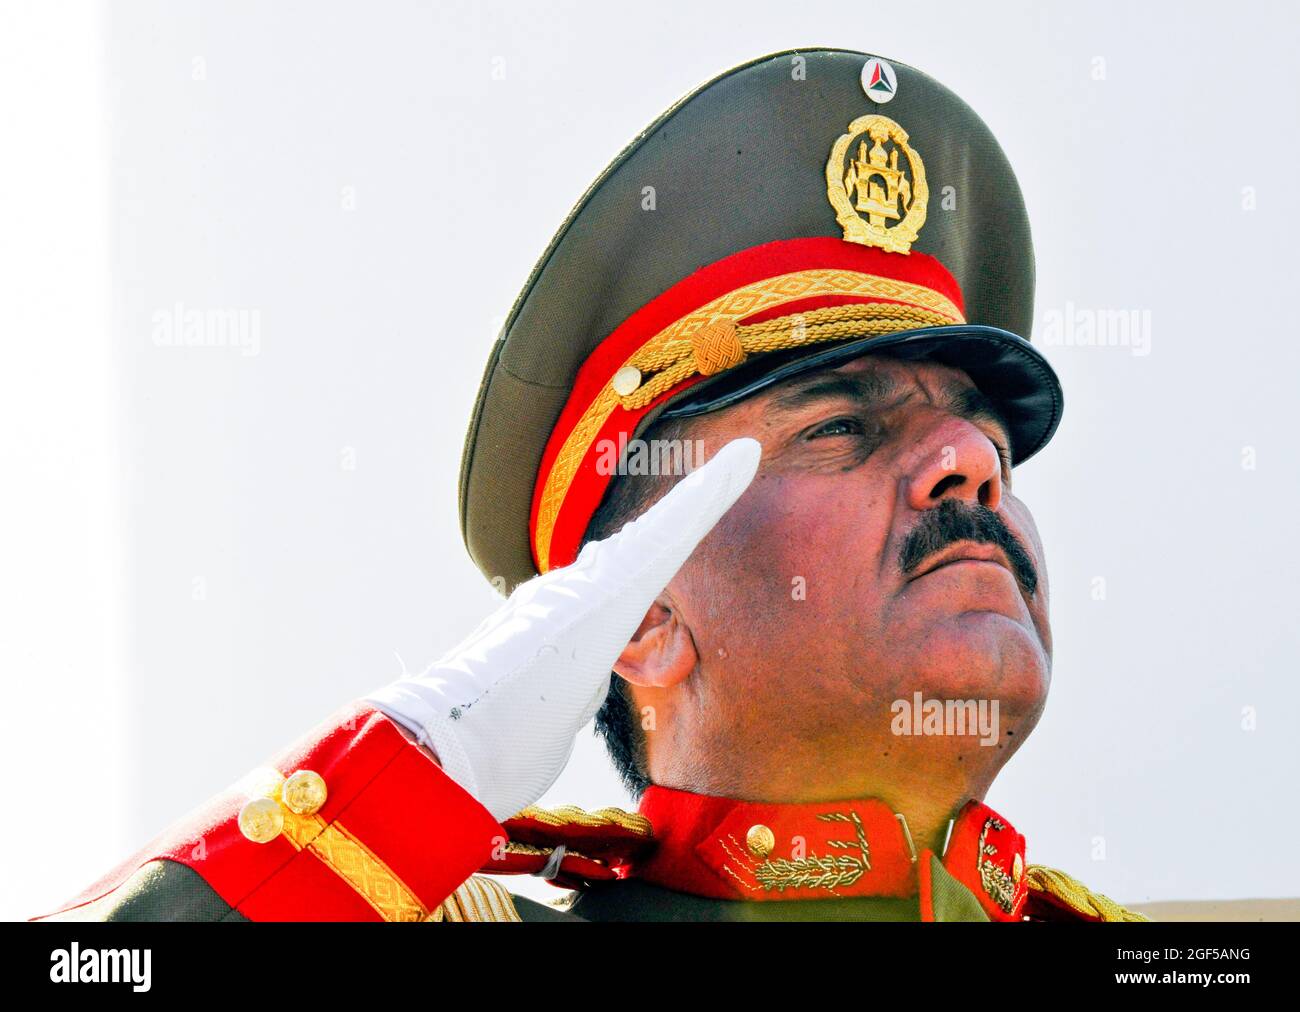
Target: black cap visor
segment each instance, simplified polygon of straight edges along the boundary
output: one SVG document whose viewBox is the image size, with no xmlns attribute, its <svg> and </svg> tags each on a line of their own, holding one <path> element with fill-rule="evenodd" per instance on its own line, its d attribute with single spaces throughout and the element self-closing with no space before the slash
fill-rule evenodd
<svg viewBox="0 0 1300 1012">
<path fill-rule="evenodd" d="M 832 368 L 867 354 L 885 354 L 896 358 L 933 361 L 964 370 L 978 389 L 995 402 L 1008 425 L 1013 464 L 1022 463 L 1047 444 L 1058 426 L 1063 408 L 1063 395 L 1058 377 L 1046 359 L 1027 341 L 1008 331 L 985 325 L 958 325 L 917 329 L 838 343 L 810 353 L 805 348 L 766 354 L 690 388 L 658 416 L 664 418 L 684 418 L 718 410 L 790 378 L 816 370 Z"/>
</svg>

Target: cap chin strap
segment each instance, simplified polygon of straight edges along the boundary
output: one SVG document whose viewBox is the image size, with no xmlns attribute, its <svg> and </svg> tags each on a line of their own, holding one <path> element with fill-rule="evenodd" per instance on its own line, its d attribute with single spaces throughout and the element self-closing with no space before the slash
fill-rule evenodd
<svg viewBox="0 0 1300 1012">
<path fill-rule="evenodd" d="M 870 302 L 824 307 L 747 325 L 724 321 L 707 324 L 691 334 L 689 339 L 643 350 L 634 355 L 619 373 L 635 369 L 641 378 L 638 387 L 619 397 L 619 405 L 628 410 L 640 410 L 666 391 L 698 374 L 708 376 L 739 366 L 750 355 L 824 343 L 841 339 L 877 336 L 928 327 L 951 326 L 956 322 L 949 316 L 920 307 L 896 303 Z"/>
</svg>

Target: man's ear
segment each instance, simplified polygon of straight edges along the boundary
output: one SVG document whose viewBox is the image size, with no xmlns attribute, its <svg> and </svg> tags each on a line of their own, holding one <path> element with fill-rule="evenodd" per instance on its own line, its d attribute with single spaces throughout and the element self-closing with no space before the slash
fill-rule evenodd
<svg viewBox="0 0 1300 1012">
<path fill-rule="evenodd" d="M 692 635 L 669 600 L 662 595 L 650 607 L 632 639 L 613 665 L 615 672 L 631 684 L 646 687 L 667 688 L 677 685 L 690 676 L 699 660 Z"/>
</svg>

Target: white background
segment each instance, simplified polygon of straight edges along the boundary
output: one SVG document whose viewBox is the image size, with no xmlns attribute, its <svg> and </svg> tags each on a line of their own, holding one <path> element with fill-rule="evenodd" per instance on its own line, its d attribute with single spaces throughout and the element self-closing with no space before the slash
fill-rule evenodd
<svg viewBox="0 0 1300 1012">
<path fill-rule="evenodd" d="M 724 68 L 792 45 L 827 44 L 876 52 L 920 67 L 964 96 L 999 136 L 1025 188 L 1039 256 L 1038 324 L 1066 307 L 1151 311 L 1151 354 L 1124 348 L 1047 348 L 1066 386 L 1068 411 L 1053 445 L 1016 475 L 1046 538 L 1058 658 L 1047 716 L 987 799 L 1028 836 L 1030 860 L 1059 866 L 1119 900 L 1296 896 L 1297 805 L 1296 436 L 1297 11 L 1287 4 L 801 3 L 515 4 L 315 3 L 5 4 L 0 16 L 0 667 L 4 683 L 0 916 L 29 917 L 82 888 L 152 835 L 351 698 L 440 654 L 483 616 L 495 600 L 460 544 L 455 493 L 464 429 L 490 345 L 529 269 L 572 203 L 629 138 L 677 98 Z M 177 304 L 258 311 L 261 352 L 157 346 L 152 319 Z M 625 803 L 600 747 L 585 733 L 569 769 L 546 802 Z"/>
</svg>

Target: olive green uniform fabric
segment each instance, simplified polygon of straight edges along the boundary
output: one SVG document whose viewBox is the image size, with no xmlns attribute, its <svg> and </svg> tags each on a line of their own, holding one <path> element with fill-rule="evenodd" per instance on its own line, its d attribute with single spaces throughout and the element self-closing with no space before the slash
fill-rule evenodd
<svg viewBox="0 0 1300 1012">
<path fill-rule="evenodd" d="M 153 860 L 142 866 L 118 888 L 101 899 L 42 919 L 49 921 L 150 922 L 171 921 L 208 922 L 227 921 L 242 922 L 248 919 L 230 907 L 200 875 L 189 867 L 170 860 Z"/>
</svg>

